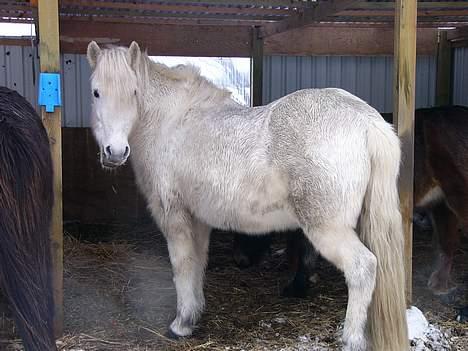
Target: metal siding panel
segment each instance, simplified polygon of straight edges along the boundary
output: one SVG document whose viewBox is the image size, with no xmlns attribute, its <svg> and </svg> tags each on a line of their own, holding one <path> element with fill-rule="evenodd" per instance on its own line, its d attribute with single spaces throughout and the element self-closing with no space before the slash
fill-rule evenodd
<svg viewBox="0 0 468 351">
<path fill-rule="evenodd" d="M 370 104 L 375 108 L 380 111 L 384 109 L 385 103 L 385 67 L 386 63 L 384 57 L 373 57 L 370 62 L 371 66 L 370 95 Z"/>
<path fill-rule="evenodd" d="M 388 113 L 393 111 L 393 77 L 394 73 L 393 68 L 393 58 L 393 56 L 385 57 L 385 73 L 384 92 L 385 100 L 383 109 L 379 111 L 383 113 Z"/>
<path fill-rule="evenodd" d="M 19 94 L 24 95 L 24 74 L 23 70 L 25 65 L 24 64 L 22 47 L 16 46 L 8 46 L 6 54 L 7 67 L 9 67 L 9 73 L 7 79 L 7 87 L 11 89 L 16 90 Z"/>
<path fill-rule="evenodd" d="M 79 55 L 80 89 L 80 112 L 81 127 L 87 127 L 91 126 L 90 120 L 91 112 L 91 102 L 92 104 L 91 95 L 91 88 L 90 83 L 91 69 L 88 63 L 85 55 Z"/>
<path fill-rule="evenodd" d="M 263 90 L 262 88 L 263 94 L 262 99 L 262 103 L 265 104 L 269 101 L 271 92 L 269 81 L 269 77 L 271 69 L 271 57 L 269 56 L 265 56 L 263 60 L 263 80 L 262 85 L 263 83 Z"/>
<path fill-rule="evenodd" d="M 39 110 L 37 104 L 37 93 L 38 79 L 37 72 L 39 68 L 36 64 L 34 57 L 35 53 L 32 47 L 24 47 L 23 50 L 23 67 L 24 73 L 23 77 L 24 85 L 24 96 L 33 106 L 38 112 Z"/>
<path fill-rule="evenodd" d="M 337 56 L 331 56 L 327 57 L 327 86 L 330 87 L 339 88 L 341 85 L 341 57 Z"/>
<path fill-rule="evenodd" d="M 301 57 L 299 61 L 300 63 L 301 70 L 300 84 L 301 88 L 308 88 L 312 87 L 312 58 L 310 57 Z"/>
<path fill-rule="evenodd" d="M 270 102 L 292 91 L 305 88 L 313 88 L 336 87 L 342 88 L 358 96 L 381 112 L 391 112 L 393 108 L 393 56 L 382 57 L 324 56 L 298 57 L 269 56 L 264 59 L 270 64 L 264 76 L 265 90 L 275 91 L 268 96 L 265 102 Z M 435 58 L 431 56 L 418 56 L 417 63 L 417 87 L 417 99 L 418 107 L 427 107 L 434 105 L 435 89 Z"/>
<path fill-rule="evenodd" d="M 461 84 L 462 81 L 461 76 L 463 74 L 462 53 L 463 51 L 459 49 L 455 49 L 454 52 L 454 58 L 453 65 L 454 63 L 453 71 L 454 69 L 453 82 L 453 102 L 456 103 L 460 100 Z"/>
<path fill-rule="evenodd" d="M 362 99 L 368 103 L 370 103 L 371 93 L 371 57 L 358 57 L 357 64 L 358 62 L 357 71 L 357 88 L 355 94 Z"/>
<path fill-rule="evenodd" d="M 66 54 L 62 56 L 62 63 L 63 107 L 63 125 L 70 127 L 76 127 L 81 126 L 77 119 L 77 115 L 80 104 L 76 101 L 80 101 L 77 92 L 79 85 L 76 66 L 78 66 L 74 54 Z"/>
<path fill-rule="evenodd" d="M 270 94 L 270 101 L 272 101 L 282 96 L 283 96 L 282 88 L 283 72 L 282 61 L 282 57 L 274 56 L 276 57 L 272 57 L 271 63 L 270 80 L 270 87 L 271 85 Z"/>
<path fill-rule="evenodd" d="M 313 87 L 318 88 L 323 88 L 327 87 L 327 57 L 323 56 L 313 56 L 313 60 L 314 64 L 313 68 L 314 78 L 313 82 Z"/>
<path fill-rule="evenodd" d="M 291 93 L 295 91 L 299 88 L 299 81 L 297 78 L 297 62 L 296 57 L 284 57 L 285 73 L 284 81 L 285 83 L 285 88 L 284 92 L 287 94 Z"/>
<path fill-rule="evenodd" d="M 468 67 L 468 48 L 455 48 L 454 69 L 454 74 L 453 103 L 455 104 L 464 105 L 468 106 L 468 69 L 465 67 Z"/>
<path fill-rule="evenodd" d="M 429 106 L 433 106 L 435 101 L 435 81 L 436 77 L 435 66 L 435 58 L 431 56 L 420 56 L 418 58 L 416 70 L 416 108 L 426 107 Z"/>
<path fill-rule="evenodd" d="M 357 73 L 357 58 L 348 56 L 342 58 L 341 73 L 341 88 L 355 94 L 356 89 Z"/>
<path fill-rule="evenodd" d="M 8 69 L 6 63 L 6 54 L 5 56 L 6 51 L 6 47 L 4 46 L 0 46 L 0 85 L 2 86 L 6 86 L 7 79 L 7 75 Z"/>
</svg>

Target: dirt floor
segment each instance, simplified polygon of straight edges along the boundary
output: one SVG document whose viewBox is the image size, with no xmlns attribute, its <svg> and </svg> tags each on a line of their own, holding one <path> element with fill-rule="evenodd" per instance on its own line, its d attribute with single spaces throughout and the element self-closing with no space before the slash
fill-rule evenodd
<svg viewBox="0 0 468 351">
<path fill-rule="evenodd" d="M 207 269 L 205 291 L 207 307 L 194 337 L 186 340 L 174 341 L 164 337 L 167 327 L 174 315 L 176 298 L 165 240 L 151 222 L 137 225 L 87 225 L 70 224 L 66 226 L 65 247 L 65 335 L 59 342 L 60 350 L 68 351 L 95 350 L 129 351 L 158 350 L 256 350 L 298 351 L 303 350 L 333 350 L 339 348 L 338 338 L 346 307 L 347 293 L 343 276 L 327 263 L 321 260 L 318 268 L 319 278 L 307 299 L 281 298 L 280 293 L 290 277 L 285 260 L 285 241 L 282 235 L 275 235 L 271 255 L 259 266 L 243 270 L 237 269 L 232 259 L 232 236 L 228 234 L 214 234 L 211 241 L 209 265 Z M 443 331 L 451 344 L 450 348 L 439 348 L 426 345 L 420 350 L 468 350 L 468 323 L 462 325 L 454 321 L 455 306 L 468 302 L 468 240 L 464 240 L 455 262 L 454 277 L 460 288 L 450 302 L 432 296 L 425 286 L 432 267 L 432 255 L 430 233 L 416 231 L 414 246 L 414 305 L 421 309 L 429 321 Z M 0 350 L 21 350 L 13 336 L 14 327 L 5 312 L 0 321 Z"/>
</svg>

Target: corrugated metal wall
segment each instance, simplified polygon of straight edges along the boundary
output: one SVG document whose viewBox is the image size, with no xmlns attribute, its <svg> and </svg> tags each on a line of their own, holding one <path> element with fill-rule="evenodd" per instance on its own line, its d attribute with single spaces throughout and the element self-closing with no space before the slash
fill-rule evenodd
<svg viewBox="0 0 468 351">
<path fill-rule="evenodd" d="M 90 69 L 85 55 L 72 55 L 66 54 L 61 56 L 61 67 L 63 68 L 62 83 L 63 125 L 67 127 L 86 127 L 90 125 L 89 120 L 91 105 L 91 94 L 89 85 Z M 37 89 L 39 69 L 39 62 L 36 51 L 32 47 L 10 46 L 0 46 L 0 85 L 14 89 L 27 98 L 30 103 L 37 108 Z"/>
<path fill-rule="evenodd" d="M 378 56 L 374 57 L 328 56 L 298 57 L 273 56 L 265 58 L 263 101 L 267 103 L 296 90 L 306 88 L 338 87 L 346 90 L 360 97 L 381 112 L 392 112 L 393 57 Z M 434 56 L 418 56 L 417 60 L 416 85 L 416 107 L 425 107 L 433 105 L 435 96 L 435 78 L 436 64 Z"/>
<path fill-rule="evenodd" d="M 392 57 L 363 57 L 331 56 L 297 57 L 271 56 L 264 59 L 264 103 L 269 102 L 295 90 L 310 87 L 341 87 L 362 98 L 381 112 L 392 112 L 392 82 L 393 78 Z M 91 96 L 89 86 L 90 69 L 84 55 L 65 55 L 61 56 L 64 73 L 62 77 L 64 111 L 63 118 L 63 125 L 69 127 L 89 127 L 90 103 Z M 31 102 L 36 105 L 38 62 L 35 51 L 30 47 L 0 46 L 0 84 L 17 90 Z M 435 92 L 435 58 L 431 56 L 417 56 L 416 107 L 425 107 L 433 105 Z M 454 103 L 468 105 L 468 49 L 455 49 L 454 82 Z"/>
<path fill-rule="evenodd" d="M 468 48 L 457 48 L 454 53 L 453 82 L 453 103 L 468 106 Z"/>
</svg>

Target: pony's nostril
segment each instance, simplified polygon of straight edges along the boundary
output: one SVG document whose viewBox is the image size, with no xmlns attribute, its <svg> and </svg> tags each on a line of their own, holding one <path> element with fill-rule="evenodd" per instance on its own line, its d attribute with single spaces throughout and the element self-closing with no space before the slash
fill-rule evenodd
<svg viewBox="0 0 468 351">
<path fill-rule="evenodd" d="M 130 150 L 129 146 L 126 146 L 124 154 L 124 158 L 128 157 L 130 152 Z"/>
<path fill-rule="evenodd" d="M 108 157 L 112 155 L 111 149 L 110 145 L 109 145 L 105 147 L 105 150 L 106 154 Z"/>
</svg>

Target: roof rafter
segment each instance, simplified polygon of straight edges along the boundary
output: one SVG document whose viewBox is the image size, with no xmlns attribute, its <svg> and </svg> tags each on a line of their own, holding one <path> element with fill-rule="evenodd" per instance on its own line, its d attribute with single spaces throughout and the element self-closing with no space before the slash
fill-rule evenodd
<svg viewBox="0 0 468 351">
<path fill-rule="evenodd" d="M 354 0 L 329 0 L 325 1 L 317 2 L 316 6 L 310 9 L 305 9 L 304 11 L 291 16 L 277 23 L 265 24 L 261 29 L 259 35 L 264 38 L 276 34 L 317 22 L 350 7 L 358 1 Z"/>
</svg>

